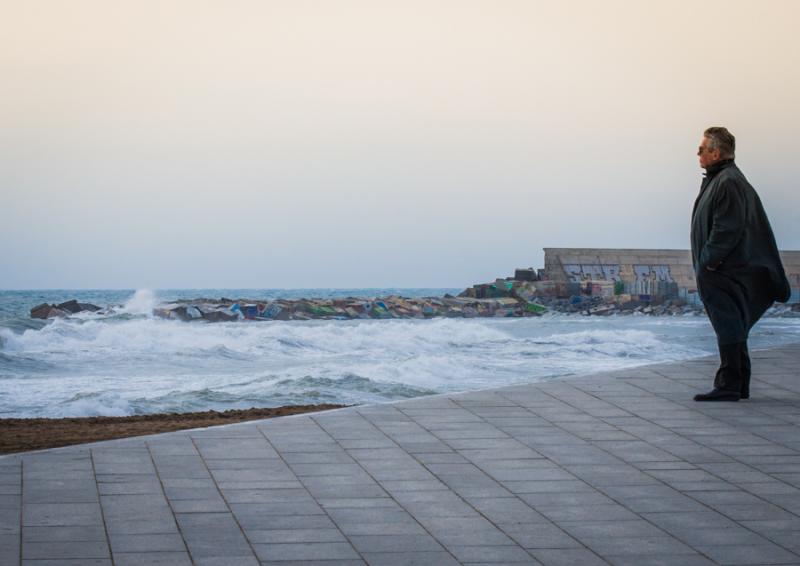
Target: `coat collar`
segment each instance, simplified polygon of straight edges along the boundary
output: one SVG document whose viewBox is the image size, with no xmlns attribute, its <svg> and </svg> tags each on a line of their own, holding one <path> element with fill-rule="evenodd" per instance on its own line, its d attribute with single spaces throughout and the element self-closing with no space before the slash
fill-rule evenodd
<svg viewBox="0 0 800 566">
<path fill-rule="evenodd" d="M 710 167 L 706 168 L 706 172 L 702 181 L 700 191 L 694 203 L 692 217 L 693 218 L 698 206 L 699 202 L 710 182 L 719 172 L 727 168 L 735 165 L 734 160 L 732 159 L 726 159 L 718 162 Z"/>
<path fill-rule="evenodd" d="M 706 168 L 705 178 L 709 180 L 717 175 L 721 171 L 727 168 L 735 165 L 734 160 L 732 159 L 725 159 L 727 160 L 722 160 Z"/>
</svg>

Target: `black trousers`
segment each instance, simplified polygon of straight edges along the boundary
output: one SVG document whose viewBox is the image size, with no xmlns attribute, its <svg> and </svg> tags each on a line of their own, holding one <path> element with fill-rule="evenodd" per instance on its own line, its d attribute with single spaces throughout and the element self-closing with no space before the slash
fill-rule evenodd
<svg viewBox="0 0 800 566">
<path fill-rule="evenodd" d="M 751 364 L 746 341 L 731 344 L 719 345 L 720 362 L 720 366 L 716 374 L 714 385 L 715 388 L 733 391 L 737 391 L 744 396 L 749 396 L 749 389 L 751 373 Z"/>
</svg>

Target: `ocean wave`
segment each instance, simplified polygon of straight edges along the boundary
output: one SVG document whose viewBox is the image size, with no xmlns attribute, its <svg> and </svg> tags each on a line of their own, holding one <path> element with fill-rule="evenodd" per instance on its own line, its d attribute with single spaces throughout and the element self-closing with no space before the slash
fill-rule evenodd
<svg viewBox="0 0 800 566">
<path fill-rule="evenodd" d="M 86 392 L 74 394 L 70 397 L 59 402 L 53 407 L 52 413 L 46 416 L 59 417 L 92 416 L 125 416 L 137 414 L 131 403 L 118 394 L 110 393 Z"/>
<path fill-rule="evenodd" d="M 154 412 L 235 408 L 321 402 L 351 404 L 372 403 L 437 393 L 485 388 L 657 362 L 685 359 L 715 352 L 714 334 L 706 318 L 600 317 L 551 316 L 526 319 L 455 319 L 257 322 L 191 324 L 130 313 L 118 316 L 61 319 L 19 332 L 1 327 L 0 380 L 8 378 L 0 404 L 0 413 L 21 416 L 63 416 L 95 414 L 137 414 Z M 752 346 L 777 344 L 800 337 L 800 320 L 767 319 L 754 328 Z"/>
<path fill-rule="evenodd" d="M 339 378 L 305 376 L 298 379 L 283 379 L 275 384 L 276 388 L 286 388 L 290 387 L 301 390 L 329 389 L 339 391 L 352 391 L 367 392 L 373 394 L 385 395 L 391 398 L 407 398 L 438 393 L 435 389 L 414 387 L 404 383 L 392 382 L 381 382 L 354 374 L 349 373 Z"/>
</svg>

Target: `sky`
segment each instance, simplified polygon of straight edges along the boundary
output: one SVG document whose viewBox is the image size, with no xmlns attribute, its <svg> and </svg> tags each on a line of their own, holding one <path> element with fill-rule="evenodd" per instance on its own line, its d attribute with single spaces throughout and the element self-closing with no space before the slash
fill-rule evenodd
<svg viewBox="0 0 800 566">
<path fill-rule="evenodd" d="M 543 267 L 543 247 L 688 248 L 689 218 L 702 175 L 695 153 L 705 127 L 724 124 L 737 136 L 737 162 L 761 195 L 781 249 L 800 249 L 796 161 L 800 148 L 800 34 L 796 33 L 800 4 L 792 0 L 673 2 L 501 0 L 350 0 L 318 1 L 90 0 L 13 2 L 4 0 L 0 30 L 0 289 L 117 288 L 465 287 L 512 274 L 516 267 Z"/>
</svg>

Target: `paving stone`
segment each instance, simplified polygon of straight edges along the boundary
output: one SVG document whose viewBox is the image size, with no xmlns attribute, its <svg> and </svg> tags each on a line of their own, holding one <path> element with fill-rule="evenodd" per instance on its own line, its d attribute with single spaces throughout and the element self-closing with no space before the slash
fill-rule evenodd
<svg viewBox="0 0 800 566">
<path fill-rule="evenodd" d="M 0 564 L 18 564 L 20 559 L 20 537 L 16 534 L 0 534 Z"/>
<path fill-rule="evenodd" d="M 407 551 L 405 552 L 379 553 L 366 553 L 363 555 L 366 561 L 369 566 L 456 566 L 460 564 L 449 552 L 423 552 Z M 320 564 L 320 566 L 327 566 L 327 561 L 324 565 Z"/>
<path fill-rule="evenodd" d="M 29 560 L 22 560 L 22 566 L 112 566 L 112 562 L 111 559 L 91 559 L 81 558 L 79 559 L 61 559 Z"/>
<path fill-rule="evenodd" d="M 469 499 L 469 503 L 479 512 L 488 519 L 496 524 L 508 525 L 518 523 L 522 523 L 526 524 L 547 522 L 547 519 L 522 500 L 515 498 L 483 498 L 478 497 Z"/>
<path fill-rule="evenodd" d="M 588 492 L 594 492 L 596 489 L 583 481 L 575 480 L 573 481 L 536 481 L 514 482 L 505 482 L 505 487 L 511 492 L 516 494 L 535 493 L 565 493 Z"/>
<path fill-rule="evenodd" d="M 20 521 L 21 514 L 19 509 L 0 509 L 0 535 L 5 535 L 18 534 L 21 528 Z"/>
<path fill-rule="evenodd" d="M 145 494 L 150 495 L 162 493 L 162 486 L 156 481 L 135 481 L 133 482 L 118 482 L 114 483 L 100 482 L 97 483 L 97 490 L 101 496 L 106 495 L 138 495 Z"/>
<path fill-rule="evenodd" d="M 227 535 L 223 537 L 213 537 L 205 535 L 201 536 L 183 536 L 189 551 L 193 558 L 200 557 L 219 557 L 242 556 L 252 556 L 253 553 L 249 545 L 241 532 L 235 534 Z"/>
<path fill-rule="evenodd" d="M 232 514 L 228 513 L 189 513 L 187 514 L 177 514 L 176 519 L 184 536 L 191 535 L 200 535 L 203 537 L 215 538 L 224 537 L 227 535 L 235 535 L 240 532 L 240 528 Z"/>
<path fill-rule="evenodd" d="M 253 546 L 260 561 L 265 562 L 280 560 L 293 560 L 297 561 L 316 560 L 351 559 L 358 559 L 359 555 L 351 545 L 346 543 L 297 543 L 275 544 L 254 544 Z"/>
<path fill-rule="evenodd" d="M 211 500 L 197 500 L 193 499 L 177 500 L 171 503 L 173 513 L 201 513 L 216 512 L 223 513 L 229 510 L 227 505 L 221 497 Z"/>
<path fill-rule="evenodd" d="M 534 524 L 516 524 L 508 526 L 504 525 L 502 527 L 503 532 L 521 546 L 528 549 L 552 549 L 583 548 L 582 544 L 562 529 L 550 523 L 536 523 Z"/>
<path fill-rule="evenodd" d="M 336 508 L 363 508 L 368 507 L 399 508 L 396 501 L 388 497 L 364 497 L 360 498 L 356 497 L 350 498 L 340 497 L 342 498 L 320 498 L 316 501 L 325 509 Z"/>
<path fill-rule="evenodd" d="M 380 485 L 373 483 L 364 484 L 360 483 L 352 483 L 354 484 L 330 485 L 310 485 L 306 486 L 308 494 L 318 500 L 336 498 L 383 498 L 388 497 L 386 490 Z"/>
<path fill-rule="evenodd" d="M 635 537 L 617 536 L 613 538 L 608 537 L 586 538 L 580 540 L 588 547 L 599 555 L 605 557 L 612 555 L 619 556 L 669 555 L 696 554 L 696 551 L 677 539 L 663 533 L 664 536 L 639 536 Z"/>
<path fill-rule="evenodd" d="M 192 566 L 192 562 L 187 553 L 171 552 L 139 552 L 135 553 L 118 553 L 113 556 L 115 566 Z"/>
<path fill-rule="evenodd" d="M 359 452 L 371 453 L 375 450 L 370 449 L 366 449 L 362 451 L 356 450 L 349 452 L 342 450 L 335 452 L 288 452 L 281 454 L 287 464 L 324 464 L 322 463 L 332 464 L 341 463 L 350 464 L 354 463 L 354 459 L 358 459 Z M 384 450 L 403 452 L 395 448 L 389 448 Z"/>
<path fill-rule="evenodd" d="M 704 528 L 700 529 L 692 528 L 684 528 L 686 529 L 675 528 L 671 529 L 671 534 L 682 541 L 696 548 L 703 546 L 717 546 L 730 545 L 734 546 L 743 545 L 759 545 L 768 544 L 770 541 L 766 538 L 750 530 L 738 526 L 734 526 L 729 528 Z"/>
<path fill-rule="evenodd" d="M 283 543 L 326 542 L 346 542 L 344 535 L 337 528 L 306 529 L 299 528 L 293 529 L 253 530 L 247 530 L 245 534 L 248 540 L 252 543 L 266 543 L 270 544 Z"/>
<path fill-rule="evenodd" d="M 27 527 L 23 529 L 22 534 L 23 540 L 29 542 L 83 541 L 106 541 L 106 533 L 103 525 L 99 524 L 98 525 L 74 527 L 67 526 L 57 527 Z"/>
<path fill-rule="evenodd" d="M 174 516 L 168 517 L 160 517 L 156 520 L 152 519 L 138 519 L 132 520 L 121 518 L 106 518 L 105 524 L 110 534 L 170 534 L 178 531 Z"/>
<path fill-rule="evenodd" d="M 108 545 L 105 540 L 101 541 L 66 541 L 65 540 L 52 542 L 38 541 L 24 541 L 22 547 L 22 557 L 27 560 L 53 559 L 109 558 L 111 555 Z"/>
<path fill-rule="evenodd" d="M 627 464 L 617 465 L 593 465 L 570 465 L 566 467 L 569 472 L 593 486 L 648 485 L 659 485 L 659 478 L 655 474 L 662 473 L 676 473 L 676 471 L 664 472 L 660 471 L 647 474 L 642 472 L 634 467 Z"/>
<path fill-rule="evenodd" d="M 647 537 L 653 538 L 667 536 L 667 532 L 642 519 L 637 519 L 630 521 L 611 522 L 607 521 L 597 522 L 561 522 L 559 527 L 580 541 L 596 539 L 603 539 L 614 540 L 618 538 Z"/>
<path fill-rule="evenodd" d="M 308 503 L 290 503 L 246 504 L 230 504 L 231 511 L 238 517 L 263 517 L 273 515 L 307 515 L 324 514 L 323 510 L 316 502 Z"/>
<path fill-rule="evenodd" d="M 488 546 L 499 545 L 515 545 L 514 541 L 507 536 L 504 532 L 482 517 L 472 517 L 468 518 L 458 517 L 437 518 L 419 518 L 422 524 L 439 542 L 448 547 L 454 545 L 462 546 L 473 545 L 484 545 Z"/>
<path fill-rule="evenodd" d="M 609 555 L 604 558 L 616 566 L 710 566 L 718 564 L 699 554 L 679 554 L 677 555 Z"/>
<path fill-rule="evenodd" d="M 177 533 L 169 534 L 153 534 L 131 535 L 114 535 L 110 536 L 110 540 L 111 548 L 114 553 L 137 552 L 145 549 L 151 551 L 181 552 L 186 550 L 182 537 Z"/>
<path fill-rule="evenodd" d="M 390 494 L 395 495 L 399 493 L 413 491 L 449 490 L 449 486 L 437 479 L 431 480 L 384 480 L 380 482 L 380 486 Z"/>
<path fill-rule="evenodd" d="M 774 544 L 763 544 L 761 545 L 747 545 L 699 546 L 698 550 L 713 560 L 721 564 L 732 565 L 779 564 L 800 564 L 800 555 L 792 553 Z"/>
<path fill-rule="evenodd" d="M 652 512 L 669 512 L 673 511 L 696 512 L 705 511 L 707 507 L 695 500 L 681 494 L 674 495 L 676 496 L 661 497 L 626 498 L 623 502 L 624 506 L 637 513 Z"/>
<path fill-rule="evenodd" d="M 408 513 L 417 518 L 424 517 L 464 517 L 477 516 L 478 514 L 474 508 L 450 492 L 425 492 L 428 493 L 447 493 L 453 495 L 453 498 L 449 500 L 432 500 L 404 501 L 403 506 Z"/>
<path fill-rule="evenodd" d="M 23 526 L 78 526 L 102 524 L 100 505 L 96 503 L 62 503 L 56 504 L 23 504 Z"/>
<path fill-rule="evenodd" d="M 444 551 L 444 548 L 433 538 L 427 534 L 418 534 L 416 535 L 374 535 L 370 536 L 360 535 L 353 535 L 349 537 L 350 542 L 360 553 L 387 552 L 402 552 L 412 549 L 416 551 L 425 552 Z"/>
<path fill-rule="evenodd" d="M 533 549 L 529 552 L 544 566 L 609 566 L 607 562 L 591 551 L 587 549 Z"/>
<path fill-rule="evenodd" d="M 523 548 L 515 546 L 465 546 L 456 545 L 447 547 L 457 560 L 466 563 L 474 563 L 478 562 L 485 563 L 514 564 L 538 564 Z"/>
<path fill-rule="evenodd" d="M 328 515 L 336 522 L 379 522 L 383 523 L 400 522 L 413 518 L 409 513 L 402 509 L 392 508 L 335 508 L 327 510 Z"/>
<path fill-rule="evenodd" d="M 554 492 L 524 493 L 518 494 L 520 499 L 535 508 L 542 507 L 567 506 L 611 505 L 615 505 L 615 501 L 607 496 L 597 491 L 581 491 L 572 493 L 568 492 Z"/>
<path fill-rule="evenodd" d="M 629 521 L 637 519 L 638 516 L 621 505 L 613 504 L 608 505 L 563 506 L 537 507 L 537 511 L 552 521 L 559 522 L 582 521 Z"/>
<path fill-rule="evenodd" d="M 457 452 L 450 450 L 451 451 L 439 452 L 432 452 L 428 453 L 424 452 L 420 452 L 414 455 L 416 460 L 423 464 L 434 464 L 441 463 L 445 464 L 450 463 L 468 463 L 469 461 L 465 456 Z"/>
<path fill-rule="evenodd" d="M 243 556 L 223 557 L 219 556 L 209 557 L 193 557 L 194 566 L 260 566 L 258 559 L 254 556 L 250 555 L 251 556 Z M 330 566 L 335 566 L 335 561 Z"/>
<path fill-rule="evenodd" d="M 792 520 L 798 517 L 784 510 L 777 506 L 766 502 L 754 504 L 719 504 L 714 506 L 716 510 L 734 520 Z"/>
<path fill-rule="evenodd" d="M 337 526 L 346 536 L 373 535 L 385 536 L 394 535 L 417 535 L 425 533 L 425 529 L 417 522 L 412 519 L 406 521 L 386 523 L 376 523 L 352 522 L 338 523 Z"/>
<path fill-rule="evenodd" d="M 679 529 L 691 528 L 695 529 L 710 528 L 730 528 L 736 526 L 736 523 L 727 517 L 719 513 L 710 510 L 708 511 L 686 513 L 678 512 L 643 513 L 642 517 L 659 527 L 669 532 L 673 532 L 674 529 Z"/>
</svg>

